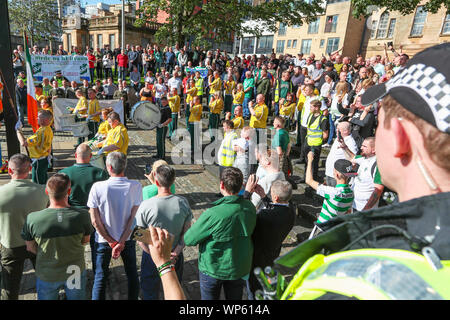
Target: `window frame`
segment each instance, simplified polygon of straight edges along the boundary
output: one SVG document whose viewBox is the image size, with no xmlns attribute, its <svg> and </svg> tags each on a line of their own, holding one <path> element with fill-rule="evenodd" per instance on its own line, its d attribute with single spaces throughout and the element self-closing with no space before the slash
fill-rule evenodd
<svg viewBox="0 0 450 320">
<path fill-rule="evenodd" d="M 423 6 L 418 6 L 416 9 L 415 15 L 414 15 L 410 32 L 410 37 L 422 37 L 423 35 L 423 30 L 426 24 L 426 21 L 428 12 L 423 10 L 425 6 L 421 5 Z M 413 31 L 417 31 L 418 28 L 420 28 L 420 34 L 418 33 L 414 33 L 413 35 Z M 423 22 L 417 22 L 418 19 L 423 17 Z M 422 16 L 418 16 L 419 13 Z"/>
</svg>

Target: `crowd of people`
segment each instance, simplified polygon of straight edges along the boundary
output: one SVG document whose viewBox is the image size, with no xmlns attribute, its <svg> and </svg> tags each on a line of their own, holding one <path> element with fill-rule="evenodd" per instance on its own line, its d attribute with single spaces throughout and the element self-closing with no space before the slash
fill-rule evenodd
<svg viewBox="0 0 450 320">
<path fill-rule="evenodd" d="M 250 300 L 261 287 L 252 270 L 256 267 L 271 266 L 280 253 L 283 241 L 294 225 L 296 215 L 291 195 L 299 182 L 309 185 L 305 195 L 315 190 L 324 200 L 310 239 L 323 230 L 323 225 L 333 218 L 377 208 L 387 187 L 378 169 L 375 133 L 382 108 L 378 100 L 362 101 L 376 86 L 392 79 L 406 68 L 409 56 L 385 46 L 385 54 L 366 59 L 358 55 L 355 61 L 337 51 L 318 58 L 314 54 L 245 56 L 230 58 L 227 52 L 171 47 L 160 50 L 159 45 L 128 46 L 124 49 L 86 49 L 92 81 L 70 82 L 59 72 L 38 85 L 36 93 L 42 107 L 38 115 L 40 130 L 21 143 L 30 148 L 30 158 L 17 154 L 10 159 L 9 172 L 12 182 L 0 188 L 0 209 L 2 281 L 2 298 L 17 300 L 24 259 L 31 258 L 36 269 L 38 299 L 57 299 L 59 288 L 64 287 L 68 299 L 84 299 L 86 292 L 84 245 L 91 244 L 94 279 L 92 299 L 104 299 L 110 259 L 122 258 L 128 282 L 128 299 L 137 299 L 141 288 L 143 299 L 158 299 L 162 280 L 165 297 L 185 298 L 179 283 L 183 275 L 183 247 L 199 245 L 199 278 L 202 299 L 219 299 L 222 287 L 227 299 L 241 300 L 245 286 Z M 168 130 L 170 139 L 176 134 L 179 118 L 184 115 L 191 142 L 192 159 L 200 145 L 198 132 L 203 114 L 207 115 L 210 142 L 219 146 L 216 156 L 219 167 L 219 198 L 192 224 L 193 216 L 188 200 L 177 195 L 174 185 L 176 172 L 165 160 L 165 141 Z M 99 155 L 104 154 L 106 172 L 90 165 L 92 150 L 81 138 L 76 145 L 76 164 L 47 179 L 47 159 L 51 151 L 51 103 L 55 98 L 78 98 L 78 103 L 71 111 L 90 123 L 90 141 L 95 137 Z M 151 172 L 147 177 L 152 184 L 145 188 L 125 176 L 128 144 L 126 121 L 133 106 L 138 100 L 154 102 L 161 108 L 161 119 L 156 131 L 158 152 Z M 16 90 L 18 115 L 23 124 L 26 102 L 21 96 L 26 80 L 17 62 L 22 54 L 19 46 L 13 61 L 17 84 Z M 119 115 L 111 110 L 101 110 L 97 102 L 102 99 L 123 99 L 125 108 L 125 122 L 121 123 Z M 143 251 L 140 279 L 137 270 L 133 225 L 135 221 L 141 233 L 150 229 L 149 237 L 136 240 Z M 79 270 L 81 287 L 68 286 L 68 267 Z M 294 181 L 293 151 L 298 153 L 297 164 L 305 164 L 303 178 Z M 325 147 L 329 149 L 325 164 L 325 177 L 319 177 L 320 158 Z M 56 54 L 82 54 L 76 47 L 69 53 L 60 48 Z M 266 139 L 271 125 L 275 131 L 269 143 Z M 206 68 L 207 75 L 203 76 L 197 67 Z M 32 183 L 26 180 L 32 166 Z M 28 197 L 28 206 L 21 206 L 24 197 Z M 32 54 L 40 54 L 38 48 L 33 48 Z M 387 50 L 393 51 L 392 63 Z M 55 224 L 60 226 L 55 234 Z"/>
</svg>

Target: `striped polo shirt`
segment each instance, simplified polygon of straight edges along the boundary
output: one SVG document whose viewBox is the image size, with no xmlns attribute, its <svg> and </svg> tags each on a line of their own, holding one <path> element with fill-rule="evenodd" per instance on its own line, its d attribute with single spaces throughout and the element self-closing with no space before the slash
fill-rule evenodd
<svg viewBox="0 0 450 320">
<path fill-rule="evenodd" d="M 333 187 L 323 185 L 319 185 L 317 190 L 317 194 L 324 197 L 324 200 L 320 214 L 318 218 L 317 223 L 322 223 L 327 221 L 336 216 L 346 214 L 351 209 L 353 200 L 354 198 L 354 194 L 348 184 L 339 184 Z"/>
</svg>

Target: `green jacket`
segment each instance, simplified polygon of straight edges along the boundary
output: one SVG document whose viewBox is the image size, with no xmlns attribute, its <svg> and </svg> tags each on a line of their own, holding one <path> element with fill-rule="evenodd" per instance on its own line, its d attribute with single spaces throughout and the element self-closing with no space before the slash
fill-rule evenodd
<svg viewBox="0 0 450 320">
<path fill-rule="evenodd" d="M 198 267 L 201 272 L 217 279 L 224 280 L 235 280 L 244 277 L 250 273 L 253 253 L 253 248 L 251 236 L 255 227 L 256 221 L 256 210 L 253 204 L 249 201 L 240 196 L 227 196 L 213 202 L 213 207 L 205 211 L 184 235 L 185 245 L 192 246 L 199 244 L 199 252 Z"/>
</svg>

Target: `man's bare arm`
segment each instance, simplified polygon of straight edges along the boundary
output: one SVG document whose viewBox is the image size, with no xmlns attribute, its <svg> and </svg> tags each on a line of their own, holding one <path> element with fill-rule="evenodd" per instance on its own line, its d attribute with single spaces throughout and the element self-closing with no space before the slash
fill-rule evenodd
<svg viewBox="0 0 450 320">
<path fill-rule="evenodd" d="M 96 230 L 108 243 L 113 243 L 117 241 L 111 237 L 107 231 L 101 220 L 98 208 L 90 208 L 89 212 L 90 212 L 91 221 L 93 226 Z"/>
</svg>

